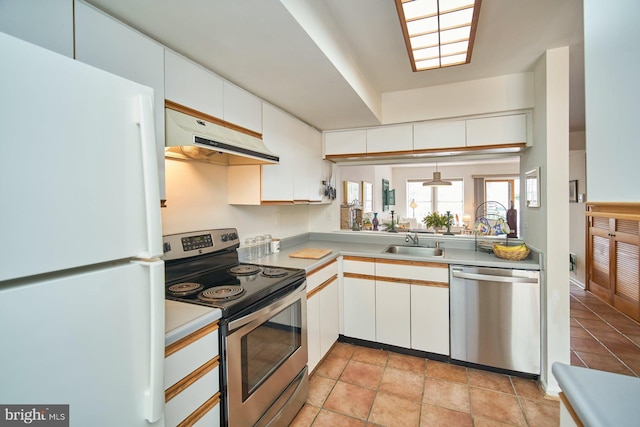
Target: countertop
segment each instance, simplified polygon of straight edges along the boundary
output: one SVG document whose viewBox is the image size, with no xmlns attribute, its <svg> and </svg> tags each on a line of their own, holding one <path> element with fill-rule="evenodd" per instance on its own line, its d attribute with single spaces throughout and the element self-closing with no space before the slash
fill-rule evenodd
<svg viewBox="0 0 640 427">
<path fill-rule="evenodd" d="M 451 238 L 444 239 L 440 236 L 431 239 L 421 238 L 421 245 L 433 247 L 435 244 L 434 240 L 440 241 L 444 251 L 444 257 L 421 257 L 384 253 L 384 249 L 391 244 L 404 245 L 410 245 L 404 241 L 406 233 L 400 233 L 393 235 L 370 235 L 354 233 L 309 233 L 307 239 L 299 238 L 287 244 L 283 241 L 280 252 L 249 261 L 256 264 L 278 266 L 304 269 L 308 272 L 341 255 L 346 256 L 354 256 L 410 260 L 427 261 L 450 264 L 533 270 L 540 270 L 539 255 L 533 249 L 527 259 L 520 261 L 511 261 L 498 258 L 494 254 L 473 250 L 473 241 L 468 240 L 462 244 Z M 289 257 L 290 253 L 307 248 L 331 249 L 332 253 L 318 260 L 294 258 Z"/>
<path fill-rule="evenodd" d="M 640 378 L 606 372 L 563 364 L 555 362 L 552 367 L 552 372 L 570 404 L 584 425 L 588 427 L 593 426 L 610 427 L 637 426 L 640 421 L 640 405 L 638 405 L 638 396 L 640 396 Z"/>
<path fill-rule="evenodd" d="M 177 341 L 216 320 L 221 317 L 221 311 L 216 308 L 207 307 L 194 304 L 185 303 L 169 300 L 165 300 L 165 347 Z"/>
<path fill-rule="evenodd" d="M 533 270 L 540 270 L 539 254 L 533 250 L 528 258 L 522 261 L 510 261 L 501 259 L 492 254 L 473 250 L 473 240 L 437 235 L 420 237 L 420 244 L 433 247 L 438 240 L 444 250 L 444 257 L 420 257 L 383 253 L 384 249 L 391 244 L 405 245 L 405 233 L 334 232 L 336 233 L 309 233 L 282 240 L 280 252 L 254 260 L 248 261 L 255 264 L 303 269 L 308 272 L 340 256 L 353 256 L 424 261 L 452 264 Z M 219 309 L 168 300 L 165 300 L 165 345 L 171 344 L 221 317 L 221 313 Z M 290 253 L 307 248 L 332 249 L 330 254 L 320 259 L 305 259 L 288 257 Z M 241 261 L 247 261 L 240 256 Z"/>
</svg>

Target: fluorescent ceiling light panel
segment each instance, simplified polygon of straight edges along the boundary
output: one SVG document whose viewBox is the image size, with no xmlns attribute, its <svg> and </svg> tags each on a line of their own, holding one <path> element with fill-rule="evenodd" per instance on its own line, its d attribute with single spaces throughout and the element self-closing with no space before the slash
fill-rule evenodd
<svg viewBox="0 0 640 427">
<path fill-rule="evenodd" d="M 480 8 L 481 0 L 396 0 L 396 5 L 413 71 L 419 71 L 468 63 L 470 62 Z"/>
</svg>

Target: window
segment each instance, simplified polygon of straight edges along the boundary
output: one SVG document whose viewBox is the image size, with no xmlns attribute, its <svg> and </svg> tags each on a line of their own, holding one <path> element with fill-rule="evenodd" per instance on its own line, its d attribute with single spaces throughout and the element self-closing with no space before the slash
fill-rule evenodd
<svg viewBox="0 0 640 427">
<path fill-rule="evenodd" d="M 453 219 L 457 216 L 461 222 L 464 209 L 464 184 L 462 179 L 446 179 L 452 182 L 452 186 L 443 186 L 431 187 L 421 185 L 425 180 L 407 181 L 407 202 L 406 211 L 408 217 L 416 218 L 420 222 L 428 213 L 436 212 L 443 214 L 449 210 Z M 416 208 L 411 207 L 411 201 L 415 201 Z"/>
</svg>

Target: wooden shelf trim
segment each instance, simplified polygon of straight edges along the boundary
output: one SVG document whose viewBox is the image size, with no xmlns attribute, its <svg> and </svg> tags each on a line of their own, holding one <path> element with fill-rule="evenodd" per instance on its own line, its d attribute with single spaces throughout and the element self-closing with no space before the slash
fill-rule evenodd
<svg viewBox="0 0 640 427">
<path fill-rule="evenodd" d="M 640 214 L 626 214 L 622 213 L 602 212 L 590 212 L 588 211 L 584 213 L 588 217 L 596 217 L 607 218 L 624 219 L 638 221 L 640 221 Z"/>
<path fill-rule="evenodd" d="M 218 329 L 219 325 L 217 320 L 212 323 L 179 340 L 165 348 L 165 358 L 178 351 L 186 347 L 192 343 L 214 331 Z"/>
<path fill-rule="evenodd" d="M 583 424 L 579 418 L 577 414 L 571 405 L 563 392 L 559 392 L 559 397 L 561 401 L 564 405 L 575 423 L 577 427 L 583 427 Z"/>
<path fill-rule="evenodd" d="M 449 286 L 448 282 L 433 281 L 414 279 L 402 278 L 394 277 L 376 276 L 376 280 L 381 281 L 396 283 L 401 283 L 410 285 L 427 286 L 433 287 L 448 288 Z"/>
<path fill-rule="evenodd" d="M 312 270 L 307 273 L 307 277 L 308 277 L 331 265 L 337 262 L 337 258 L 334 258 L 334 259 Z"/>
<path fill-rule="evenodd" d="M 334 275 L 318 286 L 311 291 L 307 294 L 307 300 L 309 299 L 324 289 L 332 283 L 337 280 L 338 276 L 339 275 L 335 274 Z"/>
<path fill-rule="evenodd" d="M 198 380 L 219 365 L 219 355 L 216 355 L 215 357 L 170 387 L 165 391 L 165 402 L 169 402 L 173 398 Z"/>
<path fill-rule="evenodd" d="M 353 261 L 364 262 L 375 262 L 376 260 L 375 258 L 369 257 L 349 256 L 345 256 L 344 255 L 343 260 Z"/>
<path fill-rule="evenodd" d="M 193 425 L 220 402 L 220 392 L 218 392 L 209 399 L 186 418 L 176 427 L 187 427 Z"/>
<path fill-rule="evenodd" d="M 441 268 L 448 269 L 449 265 L 445 263 L 441 263 L 429 261 L 402 260 L 394 259 L 376 258 L 375 261 L 377 263 L 391 264 L 412 266 L 427 267 Z"/>
<path fill-rule="evenodd" d="M 458 153 L 463 152 L 471 152 L 469 153 L 488 150 L 523 150 L 528 145 L 524 142 L 519 143 L 501 144 L 474 146 L 467 146 L 440 148 L 396 151 L 365 153 L 333 154 L 326 154 L 325 157 L 328 160 L 334 160 L 358 158 L 362 159 L 376 157 L 403 156 L 409 157 L 416 155 L 425 155 L 452 152 Z"/>
<path fill-rule="evenodd" d="M 197 118 L 208 121 L 233 130 L 261 139 L 262 139 L 262 134 L 226 121 L 191 108 L 177 103 L 173 101 L 165 99 L 165 107 L 191 116 Z"/>
<path fill-rule="evenodd" d="M 376 276 L 374 275 L 362 274 L 356 273 L 344 272 L 342 277 L 349 278 L 362 279 L 374 281 L 376 280 Z"/>
</svg>

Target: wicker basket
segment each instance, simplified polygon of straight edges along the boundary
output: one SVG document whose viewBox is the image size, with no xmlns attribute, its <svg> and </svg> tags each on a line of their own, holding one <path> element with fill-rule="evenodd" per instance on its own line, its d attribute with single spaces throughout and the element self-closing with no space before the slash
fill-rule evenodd
<svg viewBox="0 0 640 427">
<path fill-rule="evenodd" d="M 522 260 L 526 258 L 530 252 L 529 248 L 523 245 L 517 250 L 505 250 L 505 247 L 500 245 L 494 245 L 493 251 L 496 256 L 500 258 L 514 261 L 518 261 Z"/>
</svg>

